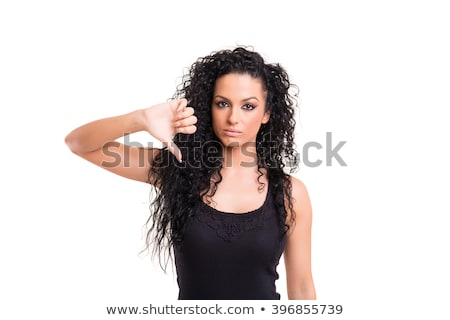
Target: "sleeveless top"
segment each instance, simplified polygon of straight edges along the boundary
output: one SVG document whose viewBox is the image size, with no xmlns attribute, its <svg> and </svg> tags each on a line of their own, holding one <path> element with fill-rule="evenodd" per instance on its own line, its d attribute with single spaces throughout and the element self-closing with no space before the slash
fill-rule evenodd
<svg viewBox="0 0 450 320">
<path fill-rule="evenodd" d="M 279 277 L 276 269 L 286 244 L 286 237 L 277 214 L 271 189 L 270 183 L 264 204 L 259 208 L 250 212 L 237 214 L 219 211 L 199 200 L 194 209 L 194 215 L 186 224 L 183 240 L 181 244 L 174 245 L 174 253 L 179 291 L 178 299 L 199 300 L 213 299 L 218 300 L 277 300 L 281 297 L 276 291 L 275 282 Z"/>
</svg>

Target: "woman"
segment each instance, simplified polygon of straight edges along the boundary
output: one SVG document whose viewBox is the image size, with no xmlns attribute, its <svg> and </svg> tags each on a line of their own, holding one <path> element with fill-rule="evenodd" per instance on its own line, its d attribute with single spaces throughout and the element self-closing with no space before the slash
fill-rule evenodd
<svg viewBox="0 0 450 320">
<path fill-rule="evenodd" d="M 276 269 L 280 258 L 284 254 L 289 299 L 316 299 L 311 269 L 311 207 L 307 189 L 301 181 L 285 173 L 286 162 L 295 163 L 293 144 L 295 96 L 290 93 L 292 86 L 284 69 L 279 64 L 267 64 L 258 53 L 241 47 L 231 50 L 222 50 L 197 60 L 186 75 L 173 100 L 144 109 L 92 122 L 75 129 L 66 138 L 66 143 L 74 153 L 103 168 L 127 178 L 152 184 L 157 189 L 149 222 L 151 226 L 147 236 L 147 248 L 151 243 L 160 257 L 165 253 L 174 254 L 179 286 L 179 299 L 280 299 L 274 284 L 278 276 Z M 166 145 L 163 149 L 128 146 L 115 141 L 119 136 L 145 130 Z"/>
</svg>

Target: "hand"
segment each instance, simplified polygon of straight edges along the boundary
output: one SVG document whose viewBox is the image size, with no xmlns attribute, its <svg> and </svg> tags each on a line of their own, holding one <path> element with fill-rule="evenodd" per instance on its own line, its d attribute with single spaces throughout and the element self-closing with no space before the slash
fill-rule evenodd
<svg viewBox="0 0 450 320">
<path fill-rule="evenodd" d="M 143 110 L 144 116 L 144 124 L 148 132 L 154 137 L 166 145 L 169 151 L 174 154 L 178 161 L 181 162 L 182 158 L 181 152 L 172 140 L 175 133 L 191 134 L 196 131 L 196 127 L 197 119 L 194 115 L 194 109 L 191 107 L 187 107 L 187 99 L 181 99 L 179 100 L 173 100 L 165 103 L 159 104 Z"/>
</svg>

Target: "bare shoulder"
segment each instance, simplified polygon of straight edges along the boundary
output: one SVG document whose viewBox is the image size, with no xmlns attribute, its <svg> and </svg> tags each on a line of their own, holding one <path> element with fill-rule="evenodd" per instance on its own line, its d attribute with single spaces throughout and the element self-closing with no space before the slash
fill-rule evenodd
<svg viewBox="0 0 450 320">
<path fill-rule="evenodd" d="M 292 196 L 294 200 L 299 201 L 303 199 L 304 197 L 308 197 L 308 193 L 307 188 L 303 181 L 295 177 L 291 176 L 289 176 L 291 181 L 292 187 Z"/>
<path fill-rule="evenodd" d="M 306 186 L 303 181 L 295 177 L 291 176 L 290 177 L 290 178 L 292 186 L 292 193 L 291 195 L 294 207 L 294 208 L 299 205 L 305 204 L 310 202 L 309 194 Z"/>
<path fill-rule="evenodd" d="M 294 213 L 294 219 L 298 221 L 300 219 L 307 220 L 311 219 L 312 211 L 310 198 L 308 190 L 304 182 L 296 177 L 290 176 L 291 183 L 292 187 L 291 199 L 292 203 L 292 208 L 294 212 L 288 210 L 288 214 L 290 217 Z M 290 208 L 287 205 L 286 208 Z"/>
</svg>

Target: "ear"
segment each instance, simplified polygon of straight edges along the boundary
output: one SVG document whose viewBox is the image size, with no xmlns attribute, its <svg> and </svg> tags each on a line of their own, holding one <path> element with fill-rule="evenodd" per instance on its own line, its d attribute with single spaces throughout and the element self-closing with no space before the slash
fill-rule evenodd
<svg viewBox="0 0 450 320">
<path fill-rule="evenodd" d="M 270 112 L 269 110 L 266 112 L 265 113 L 261 123 L 264 124 L 266 124 L 270 119 Z"/>
</svg>

